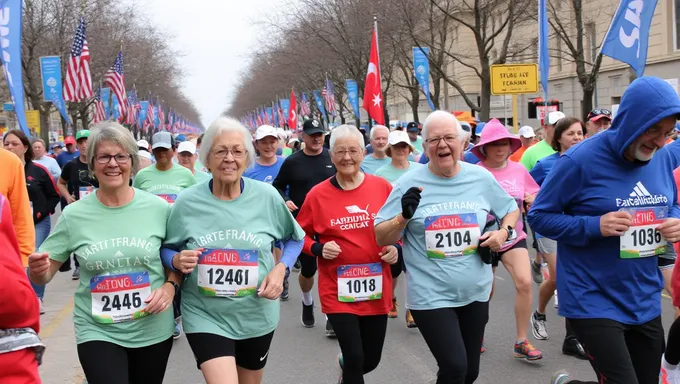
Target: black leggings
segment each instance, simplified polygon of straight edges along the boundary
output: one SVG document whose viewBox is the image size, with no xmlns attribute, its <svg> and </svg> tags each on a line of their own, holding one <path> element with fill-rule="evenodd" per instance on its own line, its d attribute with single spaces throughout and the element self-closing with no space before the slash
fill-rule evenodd
<svg viewBox="0 0 680 384">
<path fill-rule="evenodd" d="M 648 322 L 640 325 L 627 325 L 608 319 L 569 319 L 569 323 L 589 357 L 592 366 L 597 376 L 597 381 L 581 381 L 573 380 L 568 383 L 633 384 L 657 384 L 659 380 L 659 374 L 661 366 L 661 359 L 664 349 L 664 332 L 660 316 Z"/>
<path fill-rule="evenodd" d="M 92 341 L 78 344 L 77 348 L 80 362 L 86 377 L 88 384 L 162 384 L 164 377 L 168 360 L 173 344 L 172 337 L 162 342 L 141 348 L 127 348 L 109 342 L 99 341 Z"/>
<path fill-rule="evenodd" d="M 304 277 L 310 279 L 308 278 L 313 278 L 317 271 L 317 258 L 303 253 L 301 253 L 298 258 L 301 266 L 300 270 L 300 274 Z"/>
<path fill-rule="evenodd" d="M 479 371 L 481 348 L 484 330 L 489 318 L 489 302 L 474 302 L 462 307 L 427 310 L 411 310 L 414 321 L 418 324 L 418 328 L 435 358 L 439 368 L 436 384 L 471 384 L 477 379 Z"/>
<path fill-rule="evenodd" d="M 680 363 L 680 317 L 673 322 L 668 334 L 668 339 L 665 354 L 665 359 L 669 364 L 676 365 Z"/>
<path fill-rule="evenodd" d="M 360 316 L 352 314 L 341 313 L 337 314 L 327 314 L 328 318 L 335 332 L 343 357 L 343 384 L 364 384 L 363 376 L 376 368 L 380 362 L 384 343 L 387 325 L 387 315 Z"/>
</svg>

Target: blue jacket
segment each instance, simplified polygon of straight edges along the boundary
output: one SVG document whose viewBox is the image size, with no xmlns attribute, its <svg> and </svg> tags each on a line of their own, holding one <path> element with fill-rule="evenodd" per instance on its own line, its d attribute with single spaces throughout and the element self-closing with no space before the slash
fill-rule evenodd
<svg viewBox="0 0 680 384">
<path fill-rule="evenodd" d="M 619 109 L 611 128 L 569 149 L 555 164 L 543 183 L 540 191 L 528 215 L 529 225 L 537 232 L 558 242 L 557 287 L 560 298 L 559 314 L 567 318 L 606 318 L 626 324 L 643 324 L 661 315 L 660 293 L 663 286 L 663 279 L 658 267 L 657 256 L 639 258 L 626 258 L 627 253 L 620 250 L 623 237 L 603 237 L 600 230 L 600 216 L 623 209 L 647 207 L 666 207 L 668 216 L 680 218 L 676 189 L 673 177 L 673 155 L 668 151 L 658 151 L 650 162 L 630 161 L 624 157 L 625 150 L 641 135 L 665 117 L 680 116 L 680 100 L 674 90 L 663 80 L 653 77 L 643 77 L 635 80 L 624 93 Z M 630 230 L 623 236 L 632 236 Z"/>
</svg>

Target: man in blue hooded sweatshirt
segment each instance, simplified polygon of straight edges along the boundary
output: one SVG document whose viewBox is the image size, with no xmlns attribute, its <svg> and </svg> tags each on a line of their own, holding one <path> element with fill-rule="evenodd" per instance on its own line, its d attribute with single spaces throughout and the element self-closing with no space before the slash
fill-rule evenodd
<svg viewBox="0 0 680 384">
<path fill-rule="evenodd" d="M 656 77 L 642 77 L 635 80 L 623 94 L 619 110 L 611 128 L 573 147 L 559 159 L 546 179 L 528 215 L 529 224 L 536 231 L 558 242 L 557 289 L 560 297 L 559 314 L 568 320 L 589 356 L 598 381 L 570 381 L 568 374 L 562 371 L 553 376 L 553 384 L 576 383 L 649 384 L 658 382 L 664 343 L 664 332 L 661 322 L 661 305 L 660 296 L 663 280 L 657 265 L 657 255 L 665 251 L 666 241 L 675 242 L 680 240 L 680 210 L 670 162 L 667 155 L 653 160 L 656 151 L 663 147 L 680 114 L 680 98 L 668 83 Z"/>
</svg>

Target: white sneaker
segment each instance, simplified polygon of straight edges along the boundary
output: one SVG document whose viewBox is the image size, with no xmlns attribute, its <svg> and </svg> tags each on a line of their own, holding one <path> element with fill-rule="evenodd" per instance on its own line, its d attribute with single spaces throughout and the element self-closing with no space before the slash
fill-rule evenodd
<svg viewBox="0 0 680 384">
<path fill-rule="evenodd" d="M 677 365 L 672 365 L 667 362 L 665 358 L 665 353 L 662 357 L 661 367 L 660 382 L 662 384 L 680 384 L 680 367 Z"/>
<path fill-rule="evenodd" d="M 40 299 L 38 299 L 39 303 L 39 311 L 40 315 L 45 314 L 44 306 L 43 305 L 43 301 Z"/>
<path fill-rule="evenodd" d="M 554 292 L 554 308 L 557 309 L 558 307 L 558 297 L 556 289 Z"/>
</svg>

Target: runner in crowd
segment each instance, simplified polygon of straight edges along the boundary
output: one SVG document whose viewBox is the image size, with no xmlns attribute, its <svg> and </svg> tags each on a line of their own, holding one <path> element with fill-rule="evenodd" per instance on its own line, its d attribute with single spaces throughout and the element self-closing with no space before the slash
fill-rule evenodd
<svg viewBox="0 0 680 384">
<path fill-rule="evenodd" d="M 58 142 L 53 144 L 52 143 L 50 154 L 50 156 L 56 159 L 57 156 L 61 153 L 63 148 L 63 144 Z"/>
<path fill-rule="evenodd" d="M 139 169 L 141 170 L 150 166 L 153 165 L 153 160 L 152 155 L 148 151 L 140 150 L 139 151 L 137 155 L 139 159 L 140 164 Z M 133 178 L 134 180 L 134 175 Z"/>
<path fill-rule="evenodd" d="M 29 255 L 35 251 L 35 231 L 31 211 L 31 204 L 27 189 L 25 173 L 23 164 L 16 154 L 4 148 L 0 148 L 0 164 L 2 164 L 2 172 L 0 172 L 0 194 L 4 195 L 8 200 L 12 215 L 12 221 L 21 254 L 23 266 L 27 266 L 27 259 Z"/>
<path fill-rule="evenodd" d="M 59 203 L 60 197 L 53 179 L 48 170 L 43 166 L 37 163 L 32 160 L 34 156 L 28 137 L 20 130 L 11 130 L 5 134 L 4 141 L 4 146 L 19 157 L 24 166 L 24 171 L 29 198 L 35 233 L 35 248 L 39 247 L 49 234 L 51 229 L 51 224 L 50 215 L 53 214 L 56 207 Z M 45 287 L 40 285 L 32 284 L 35 292 L 40 302 L 40 314 L 44 314 L 43 303 Z"/>
<path fill-rule="evenodd" d="M 80 152 L 77 145 L 77 137 L 75 140 L 73 136 L 67 136 L 64 141 L 66 151 L 60 150 L 58 155 L 56 155 L 56 160 L 59 166 L 63 169 L 67 163 L 79 157 L 80 156 Z"/>
<path fill-rule="evenodd" d="M 537 309 L 532 313 L 531 322 L 533 335 L 538 340 L 547 340 L 549 336 L 547 326 L 546 307 L 553 296 L 557 304 L 556 284 L 557 252 L 557 242 L 534 231 L 534 236 L 543 259 L 547 265 L 548 273 L 539 288 Z M 586 134 L 586 128 L 583 122 L 578 119 L 564 117 L 555 124 L 551 145 L 556 152 L 538 161 L 530 173 L 538 185 L 542 185 L 556 162 L 573 146 L 583 141 Z M 565 318 L 566 333 L 562 348 L 562 353 L 582 359 L 587 359 L 586 353 L 569 323 Z"/>
<path fill-rule="evenodd" d="M 474 144 L 478 143 L 484 128 L 487 123 L 481 122 L 476 125 L 476 126 L 469 136 L 469 143 Z M 471 164 L 478 164 L 481 160 L 476 156 L 474 152 L 463 147 L 463 156 L 462 158 L 464 162 Z"/>
<path fill-rule="evenodd" d="M 152 150 L 156 163 L 139 171 L 135 176 L 133 182 L 133 187 L 149 192 L 161 198 L 171 205 L 175 202 L 180 192 L 187 188 L 197 184 L 196 179 L 192 172 L 178 164 L 174 163 L 174 155 L 176 147 L 175 139 L 172 134 L 166 131 L 156 132 L 152 137 Z M 178 339 L 181 335 L 182 330 L 181 325 L 181 293 L 177 293 L 174 297 L 173 307 L 175 319 L 175 329 L 173 335 L 173 339 Z"/>
<path fill-rule="evenodd" d="M 472 152 L 483 161 L 477 164 L 489 171 L 503 188 L 515 201 L 518 208 L 523 207 L 525 202 L 530 205 L 539 189 L 539 187 L 521 164 L 508 160 L 511 154 L 519 149 L 523 143 L 509 132 L 498 119 L 492 119 L 486 125 L 479 142 L 473 147 Z M 500 261 L 511 276 L 516 288 L 515 306 L 516 332 L 516 340 L 514 344 L 514 357 L 532 361 L 541 359 L 543 355 L 528 341 L 527 336 L 532 309 L 532 293 L 530 261 L 528 252 L 523 220 L 519 216 L 518 221 L 507 228 L 511 232 L 508 240 L 501 246 L 498 256 L 494 258 L 492 265 L 494 272 Z"/>
<path fill-rule="evenodd" d="M 63 166 L 62 173 L 57 184 L 58 190 L 66 204 L 71 204 L 92 193 L 99 187 L 97 179 L 92 177 L 86 159 L 86 153 L 88 145 L 89 130 L 81 130 L 76 133 L 75 141 L 78 149 L 78 156 L 67 163 Z M 75 267 L 72 276 L 72 280 L 78 280 L 80 273 L 80 267 L 78 258 L 74 256 L 73 258 Z M 61 272 L 69 271 L 71 269 L 70 262 L 63 262 Z M 67 144 L 67 149 L 69 148 L 70 144 Z M 62 206 L 62 211 L 66 207 Z"/>
<path fill-rule="evenodd" d="M 586 118 L 586 122 L 587 136 L 591 137 L 598 133 L 607 129 L 611 126 L 612 117 L 611 116 L 611 111 L 604 109 L 596 108 L 589 112 Z"/>
<path fill-rule="evenodd" d="M 70 205 L 63 211 L 55 228 L 36 253 L 29 256 L 29 274 L 32 281 L 38 284 L 48 284 L 73 252 L 84 267 L 75 292 L 73 315 L 79 359 L 88 383 L 162 383 L 172 345 L 172 300 L 181 278 L 180 273 L 164 270 L 160 256 L 161 244 L 166 235 L 166 224 L 170 209 L 168 205 L 152 195 L 129 186 L 130 177 L 137 169 L 137 145 L 130 132 L 116 122 L 105 122 L 95 126 L 86 155 L 87 165 L 100 184 L 96 192 L 82 197 L 77 204 Z"/>
<path fill-rule="evenodd" d="M 195 169 L 198 171 L 206 172 L 207 173 L 209 172 L 205 166 L 201 163 L 200 159 L 197 159 L 195 165 Z M 202 134 L 198 136 L 196 140 L 196 144 L 197 152 L 200 152 L 202 141 L 204 134 Z"/>
<path fill-rule="evenodd" d="M 522 126 L 518 131 L 518 135 L 522 145 L 521 148 L 511 155 L 509 159 L 510 161 L 519 162 L 521 161 L 521 158 L 526 150 L 534 144 L 536 135 L 533 128 L 530 126 Z"/>
<path fill-rule="evenodd" d="M 552 147 L 551 142 L 552 144 L 555 125 L 559 120 L 565 117 L 564 113 L 559 111 L 555 111 L 549 113 L 546 119 L 546 122 L 544 126 L 545 135 L 544 139 L 526 149 L 520 160 L 521 164 L 525 166 L 530 173 L 537 162 L 543 158 L 555 153 L 555 151 Z"/>
<path fill-rule="evenodd" d="M 529 223 L 536 231 L 557 241 L 559 257 L 557 287 L 560 297 L 559 314 L 567 319 L 589 357 L 597 378 L 587 382 L 638 383 L 656 383 L 659 379 L 664 342 L 660 296 L 663 282 L 656 255 L 667 243 L 680 240 L 680 213 L 675 186 L 671 174 L 673 170 L 665 161 L 654 161 L 655 152 L 664 146 L 667 137 L 673 131 L 676 119 L 680 116 L 680 102 L 674 89 L 663 80 L 653 77 L 642 77 L 633 81 L 623 94 L 617 118 L 612 128 L 594 136 L 562 156 L 544 182 L 528 217 Z M 571 379 L 566 372 L 560 371 L 553 376 L 552 384 L 585 383 Z"/>
<path fill-rule="evenodd" d="M 472 127 L 467 123 L 461 123 L 461 127 L 464 133 L 464 140 L 461 148 L 471 148 L 475 145 L 472 144 Z M 429 159 L 425 153 L 420 156 L 420 158 L 418 161 L 419 164 L 427 164 L 429 161 Z M 467 152 L 461 150 L 461 161 L 465 161 L 465 155 Z M 410 156 L 408 160 L 413 160 Z M 475 156 L 472 153 L 471 156 Z M 478 158 L 476 161 L 479 162 Z M 483 122 L 479 124 L 484 124 Z"/>
<path fill-rule="evenodd" d="M 193 174 L 198 184 L 202 182 L 210 179 L 210 175 L 206 173 L 195 169 L 195 162 L 198 156 L 196 146 L 190 141 L 184 141 L 178 145 L 177 150 L 177 157 L 179 165 L 183 166 L 187 169 Z"/>
<path fill-rule="evenodd" d="M 328 150 L 324 148 L 324 130 L 320 122 L 314 119 L 308 119 L 303 124 L 303 131 L 302 138 L 305 144 L 304 149 L 286 158 L 273 184 L 284 199 L 290 212 L 296 217 L 299 209 L 302 205 L 308 192 L 316 185 L 334 175 L 337 171 L 331 160 Z M 315 325 L 314 306 L 312 292 L 317 266 L 317 261 L 315 257 L 301 252 L 299 257 L 300 265 L 299 283 L 302 293 L 302 312 L 301 319 L 303 326 L 310 328 Z M 330 322 L 326 321 L 326 332 L 328 337 L 333 337 L 334 333 Z"/>
<path fill-rule="evenodd" d="M 261 383 L 273 335 L 279 321 L 280 305 L 278 301 L 286 268 L 291 266 L 302 248 L 304 234 L 273 187 L 241 176 L 254 163 L 255 153 L 248 130 L 235 119 L 220 117 L 206 130 L 200 157 L 212 174 L 212 180 L 195 186 L 182 193 L 174 205 L 168 220 L 166 245 L 169 249 L 163 255 L 165 265 L 189 275 L 183 284 L 183 324 L 198 367 L 202 372 L 207 383 Z M 272 254 L 273 243 L 278 240 L 285 241 L 283 259 L 276 264 Z"/>
<path fill-rule="evenodd" d="M 365 156 L 364 160 L 361 164 L 361 170 L 366 173 L 373 174 L 381 167 L 390 163 L 390 159 L 386 154 L 386 150 L 388 143 L 388 137 L 390 133 L 390 129 L 382 125 L 376 125 L 371 128 L 370 135 L 370 145 L 372 149 L 372 153 Z"/>
<path fill-rule="evenodd" d="M 53 180 L 57 180 L 61 174 L 61 168 L 58 164 L 55 159 L 47 155 L 45 142 L 41 139 L 33 139 L 32 147 L 33 153 L 33 161 L 45 167 L 49 172 L 53 179 Z"/>
<path fill-rule="evenodd" d="M 427 117 L 423 126 L 423 135 L 430 160 L 428 166 L 409 172 L 398 180 L 387 201 L 375 218 L 375 229 L 378 245 L 395 244 L 404 235 L 404 260 L 407 271 L 407 306 L 411 311 L 421 333 L 437 362 L 439 368 L 437 384 L 473 383 L 478 378 L 483 334 L 488 318 L 488 302 L 491 291 L 493 275 L 491 266 L 482 260 L 489 248 L 497 252 L 508 239 L 520 216 L 515 202 L 500 186 L 488 171 L 460 161 L 463 131 L 454 115 L 444 111 L 435 111 Z M 501 229 L 480 233 L 490 213 L 501 219 Z"/>
<path fill-rule="evenodd" d="M 418 123 L 414 122 L 409 122 L 406 128 L 406 131 L 408 135 L 412 145 L 415 148 L 414 153 L 415 153 L 414 157 L 417 162 L 419 156 L 424 153 L 423 144 L 423 139 L 420 135 L 420 129 Z"/>
<path fill-rule="evenodd" d="M 396 246 L 379 247 L 371 224 L 380 207 L 384 204 L 391 190 L 390 184 L 383 179 L 361 171 L 364 149 L 363 136 L 355 126 L 341 125 L 331 133 L 330 146 L 331 158 L 337 170 L 337 174 L 313 187 L 308 194 L 297 218 L 300 225 L 306 233 L 304 253 L 317 257 L 319 272 L 319 295 L 322 307 L 322 312 L 326 314 L 336 333 L 342 354 L 339 360 L 342 371 L 338 384 L 364 384 L 363 376 L 376 368 L 380 362 L 387 326 L 387 314 L 393 306 L 392 297 L 392 269 L 402 272 Z"/>
<path fill-rule="evenodd" d="M 9 384 L 32 383 L 41 383 L 38 367 L 42 360 L 42 356 L 45 348 L 38 335 L 40 329 L 39 306 L 37 300 L 26 300 L 34 294 L 26 276 L 26 272 L 16 233 L 13 224 L 14 213 L 10 206 L 10 201 L 4 194 L 0 193 L 0 258 L 0 266 L 3 282 L 0 286 L 0 296 L 2 300 L 0 307 L 0 382 Z M 3 168 L 3 172 L 14 174 L 14 168 Z M 0 160 L 2 158 L 4 149 L 0 149 Z M 2 162 L 3 166 L 8 162 Z M 25 194 L 25 188 L 21 192 Z"/>
</svg>

